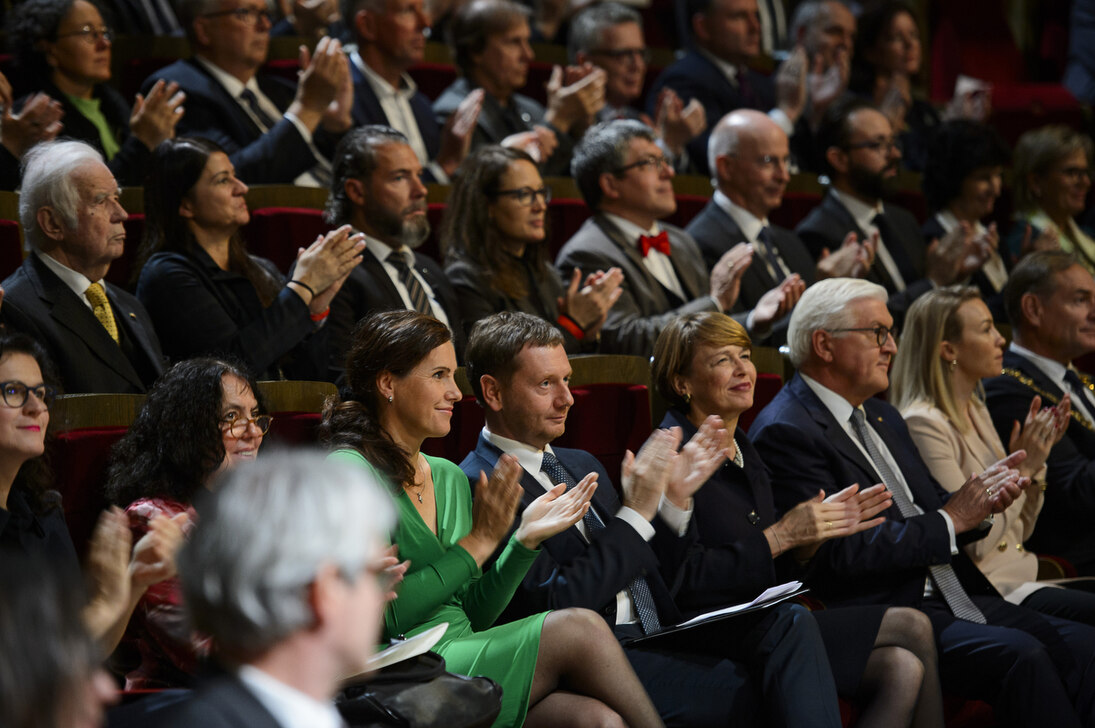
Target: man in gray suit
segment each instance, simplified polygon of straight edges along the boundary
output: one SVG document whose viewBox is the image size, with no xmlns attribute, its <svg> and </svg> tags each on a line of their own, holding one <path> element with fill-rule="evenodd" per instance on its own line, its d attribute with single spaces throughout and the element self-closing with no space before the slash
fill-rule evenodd
<svg viewBox="0 0 1095 728">
<path fill-rule="evenodd" d="M 672 181 L 674 174 L 649 127 L 637 121 L 618 120 L 593 127 L 575 150 L 572 171 L 582 196 L 595 213 L 563 247 L 555 263 L 568 276 L 575 266 L 585 274 L 618 266 L 623 272 L 622 295 L 609 312 L 603 332 L 614 352 L 649 356 L 660 330 L 677 315 L 704 310 L 732 311 L 736 304 L 743 274 L 752 260 L 752 247 L 743 244 L 725 253 L 709 274 L 695 240 L 684 230 L 658 221 L 676 210 Z M 756 338 L 763 338 L 773 323 L 791 309 L 803 290 L 801 280 L 790 279 L 763 296 L 753 310 L 736 314 Z"/>
</svg>

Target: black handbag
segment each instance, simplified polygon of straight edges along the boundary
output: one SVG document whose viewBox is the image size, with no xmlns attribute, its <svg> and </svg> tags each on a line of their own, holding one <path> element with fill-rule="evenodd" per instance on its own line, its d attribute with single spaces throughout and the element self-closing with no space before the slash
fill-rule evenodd
<svg viewBox="0 0 1095 728">
<path fill-rule="evenodd" d="M 344 720 L 353 728 L 489 728 L 501 710 L 502 687 L 487 677 L 468 677 L 446 672 L 444 657 L 431 651 L 386 667 L 370 677 L 363 683 L 345 688 L 336 698 L 336 704 Z"/>
</svg>

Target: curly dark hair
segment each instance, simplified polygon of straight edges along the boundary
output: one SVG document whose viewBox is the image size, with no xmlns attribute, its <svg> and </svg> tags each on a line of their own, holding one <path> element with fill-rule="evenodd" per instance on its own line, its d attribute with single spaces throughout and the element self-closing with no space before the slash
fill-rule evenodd
<svg viewBox="0 0 1095 728">
<path fill-rule="evenodd" d="M 489 205 L 496 200 L 502 177 L 514 162 L 525 161 L 536 167 L 536 162 L 524 151 L 492 145 L 480 148 L 466 159 L 458 172 L 441 222 L 440 237 L 447 264 L 463 260 L 484 271 L 489 285 L 512 299 L 521 299 L 529 294 L 528 284 L 521 260 L 505 250 L 503 238 L 489 217 Z M 546 235 L 545 240 L 527 245 L 524 259 L 531 262 L 537 279 L 546 280 L 552 275 L 548 261 Z"/>
<path fill-rule="evenodd" d="M 988 125 L 966 120 L 953 120 L 941 124 L 934 132 L 928 146 L 927 162 L 922 179 L 922 188 L 930 211 L 937 212 L 943 209 L 960 195 L 963 183 L 975 170 L 985 167 L 1003 167 L 1010 163 L 1010 153 L 1005 143 L 994 129 Z"/>
<path fill-rule="evenodd" d="M 377 390 L 377 378 L 384 371 L 398 377 L 406 376 L 434 349 L 452 340 L 449 328 L 436 319 L 416 311 L 399 310 L 373 313 L 361 320 L 353 331 L 345 365 L 348 393 L 340 403 L 331 397 L 326 404 L 319 430 L 320 442 L 332 449 L 352 449 L 363 455 L 367 461 L 390 479 L 394 487 L 414 484 L 415 468 L 408 453 L 382 428 L 379 417 L 380 396 Z"/>
<path fill-rule="evenodd" d="M 202 357 L 179 362 L 162 375 L 149 392 L 146 401 L 125 436 L 113 446 L 105 493 L 110 501 L 123 507 L 140 498 L 161 497 L 189 504 L 209 477 L 219 468 L 225 457 L 222 433 L 219 424 L 223 399 L 222 376 L 233 375 L 247 382 L 259 403 L 260 410 L 265 410 L 255 379 L 240 365 L 215 358 Z"/>
<path fill-rule="evenodd" d="M 916 14 L 911 5 L 903 0 L 878 0 L 867 5 L 857 19 L 856 35 L 849 87 L 853 92 L 869 97 L 873 97 L 877 69 L 866 57 L 889 32 L 893 20 L 900 14 L 906 14 L 919 26 Z"/>
<path fill-rule="evenodd" d="M 18 471 L 12 484 L 12 489 L 19 489 L 26 497 L 31 510 L 40 515 L 60 506 L 60 494 L 52 489 L 53 473 L 46 456 L 40 456 L 25 461 Z M 58 389 L 59 381 L 52 362 L 42 346 L 35 340 L 25 335 L 16 333 L 0 333 L 0 364 L 9 354 L 18 353 L 27 355 L 34 359 L 42 372 L 43 382 Z"/>
<path fill-rule="evenodd" d="M 73 8 L 76 0 L 27 0 L 14 4 L 7 36 L 15 55 L 19 69 L 35 79 L 48 79 L 53 72 L 47 61 L 45 52 L 41 46 L 42 41 L 55 41 L 60 24 Z M 109 26 L 111 20 L 109 11 L 97 0 L 87 0 L 90 4 L 94 5 Z"/>
</svg>

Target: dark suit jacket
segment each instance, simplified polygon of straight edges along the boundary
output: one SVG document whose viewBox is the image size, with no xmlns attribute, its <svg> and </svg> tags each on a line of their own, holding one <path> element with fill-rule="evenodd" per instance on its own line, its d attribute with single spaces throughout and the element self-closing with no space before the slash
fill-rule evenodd
<svg viewBox="0 0 1095 728">
<path fill-rule="evenodd" d="M 925 263 L 926 247 L 920 233 L 918 224 L 912 214 L 900 207 L 886 203 L 882 213 L 893 235 L 882 239 L 906 283 L 906 289 L 900 292 L 887 282 L 880 259 L 876 258 L 867 279 L 887 286 L 889 295 L 888 307 L 899 325 L 905 312 L 915 299 L 932 288 L 932 283 L 925 277 Z M 830 191 L 795 230 L 816 261 L 824 248 L 834 251 L 839 247 L 849 232 L 856 232 L 860 240 L 865 239 L 865 232 L 860 229 L 849 211 Z"/>
<path fill-rule="evenodd" d="M 1043 507 L 1028 545 L 1033 550 L 1064 557 L 1088 574 L 1095 568 L 1095 530 L 1091 527 L 1095 514 L 1095 433 L 1072 417 L 1063 439 L 1053 447 L 1047 460 L 1047 488 Z M 1004 442 L 1008 442 L 1014 421 L 1024 422 L 1031 400 L 1036 394 L 1043 393 L 1043 406 L 1051 406 L 1063 396 L 1062 390 L 1047 378 L 1041 370 L 1024 357 L 1011 351 L 1005 351 L 1003 365 L 1006 370 L 1016 370 L 1030 385 L 1007 373 L 985 381 L 986 402 L 997 430 Z"/>
<path fill-rule="evenodd" d="M 176 136 L 194 136 L 206 138 L 220 145 L 229 156 L 240 179 L 249 184 L 292 183 L 296 177 L 312 168 L 318 160 L 292 121 L 282 118 L 265 135 L 226 90 L 194 58 L 178 61 L 154 73 L 143 83 L 142 92 L 146 94 L 157 79 L 175 81 L 186 94 L 186 112 L 176 127 Z M 282 79 L 259 73 L 256 78 L 262 92 L 283 112 L 290 106 L 296 94 L 292 84 Z M 316 147 L 325 153 L 330 153 L 336 140 L 317 129 L 313 137 Z"/>
<path fill-rule="evenodd" d="M 972 277 L 969 282 L 980 290 L 982 297 L 992 313 L 995 320 L 1004 322 L 1008 321 L 1003 301 L 1002 291 L 996 290 L 992 283 L 982 270 L 978 270 Z M 947 234 L 935 215 L 931 215 L 920 229 L 925 245 L 930 245 L 932 241 L 940 239 Z M 1006 262 L 1009 256 L 1004 254 L 1000 256 Z"/>
<path fill-rule="evenodd" d="M 334 382 L 344 371 L 344 359 L 350 345 L 352 330 L 359 320 L 374 311 L 401 310 L 406 306 L 380 262 L 370 252 L 365 252 L 361 264 L 354 269 L 331 304 L 331 310 L 326 326 L 330 336 L 330 354 L 329 379 Z M 465 339 L 464 327 L 460 317 L 460 307 L 452 287 L 437 263 L 427 256 L 415 253 L 415 269 L 430 286 L 449 320 L 458 359 L 462 361 Z"/>
<path fill-rule="evenodd" d="M 773 84 L 770 78 L 751 69 L 746 69 L 745 79 L 752 92 L 753 100 L 747 104 L 743 98 L 740 86 L 734 86 L 713 62 L 693 49 L 664 70 L 655 81 L 647 97 L 646 111 L 652 118 L 656 118 L 655 104 L 661 88 L 667 86 L 673 89 L 686 105 L 692 98 L 697 98 L 704 107 L 709 131 L 726 114 L 738 108 L 753 108 L 766 112 L 775 105 L 775 93 Z M 700 174 L 709 175 L 707 152 L 709 133 L 705 132 L 689 142 L 687 146 L 690 158 Z"/>
<path fill-rule="evenodd" d="M 577 527 L 572 527 L 542 543 L 541 551 L 503 615 L 502 622 L 551 609 L 582 607 L 598 611 L 611 625 L 615 624 L 616 594 L 638 575 L 644 575 L 649 583 L 662 623 L 668 625 L 680 621 L 680 616 L 659 570 L 659 561 L 650 545 L 626 522 L 613 516 L 621 507 L 611 481 L 601 464 L 592 455 L 580 450 L 553 447 L 553 452 L 567 471 L 578 481 L 590 472 L 598 472 L 598 486 L 593 497 L 593 506 L 607 527 L 597 533 L 591 543 L 586 542 Z M 480 471 L 491 472 L 502 452 L 480 435 L 476 448 L 460 465 L 473 483 Z M 543 486 L 527 472 L 522 471 L 522 509 L 545 492 Z M 656 519 L 656 539 L 677 539 L 664 528 L 658 528 Z M 662 568 L 672 570 L 673 565 L 662 564 Z"/>
<path fill-rule="evenodd" d="M 928 565 L 950 562 L 966 590 L 972 594 L 997 594 L 961 549 L 952 557 L 946 523 L 938 511 L 950 495 L 937 483 L 922 460 L 899 412 L 889 404 L 873 398 L 864 403 L 866 420 L 885 441 L 923 514 L 905 519 L 895 505 L 882 514 L 888 520 L 873 529 L 824 543 L 811 561 L 808 582 L 821 599 L 832 604 L 888 604 L 914 606 L 921 604 Z M 805 382 L 797 373 L 750 426 L 750 437 L 771 474 L 777 512 L 781 514 L 822 490 L 832 494 L 855 482 L 865 488 L 882 480 L 871 464 Z M 959 533 L 959 544 L 988 532 Z"/>
<path fill-rule="evenodd" d="M 189 699 L 165 713 L 158 721 L 166 728 L 192 728 L 197 725 L 206 728 L 282 728 L 281 724 L 272 716 L 253 694 L 236 677 L 229 675 L 220 675 L 201 684 Z"/>
<path fill-rule="evenodd" d="M 114 342 L 86 304 L 33 253 L 28 255 L 19 269 L 2 282 L 5 293 L 0 319 L 11 330 L 27 334 L 43 345 L 58 370 L 66 393 L 144 393 L 164 370 L 164 358 L 150 318 L 141 303 L 129 293 L 107 282 L 106 289 L 119 329 L 132 350 L 132 358 L 128 358 L 123 348 Z"/>
</svg>

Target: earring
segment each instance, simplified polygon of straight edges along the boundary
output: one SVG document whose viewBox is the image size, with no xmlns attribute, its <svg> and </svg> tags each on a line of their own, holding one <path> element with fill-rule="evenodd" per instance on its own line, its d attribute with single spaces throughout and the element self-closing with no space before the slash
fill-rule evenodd
<svg viewBox="0 0 1095 728">
<path fill-rule="evenodd" d="M 387 399 L 388 403 L 391 404 L 393 403 L 393 396 L 391 395 L 389 395 Z"/>
<path fill-rule="evenodd" d="M 691 395 L 688 393 L 682 394 L 682 398 L 685 404 L 689 404 L 691 400 Z"/>
<path fill-rule="evenodd" d="M 949 363 L 949 371 L 953 373 L 956 369 L 957 365 L 957 358 L 953 358 Z"/>
</svg>

